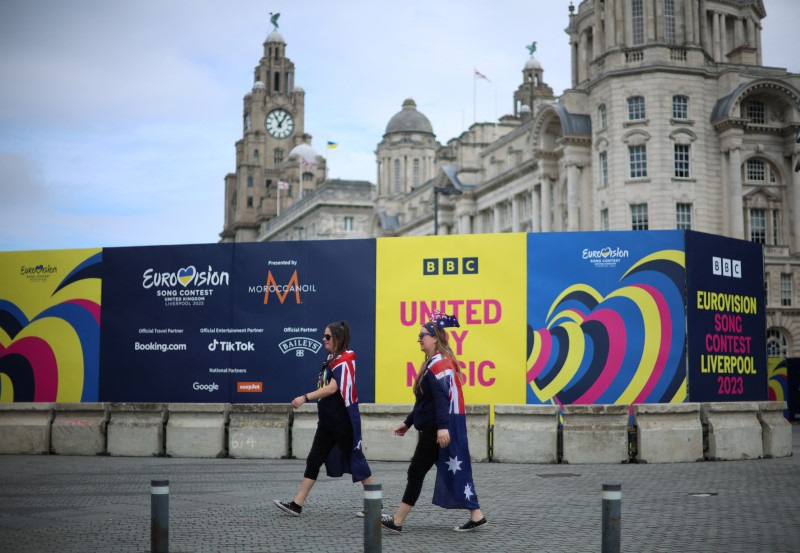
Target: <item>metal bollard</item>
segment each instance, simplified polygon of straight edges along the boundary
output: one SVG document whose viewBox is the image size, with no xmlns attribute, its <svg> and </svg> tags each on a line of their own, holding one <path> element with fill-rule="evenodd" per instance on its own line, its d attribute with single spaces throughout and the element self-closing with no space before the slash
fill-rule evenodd
<svg viewBox="0 0 800 553">
<path fill-rule="evenodd" d="M 169 480 L 151 480 L 151 553 L 169 553 Z"/>
<path fill-rule="evenodd" d="M 621 484 L 602 484 L 602 553 L 619 553 L 621 545 L 620 533 L 621 529 Z"/>
<path fill-rule="evenodd" d="M 381 519 L 382 501 L 382 497 L 381 484 L 364 484 L 364 553 L 381 553 L 382 549 Z"/>
</svg>

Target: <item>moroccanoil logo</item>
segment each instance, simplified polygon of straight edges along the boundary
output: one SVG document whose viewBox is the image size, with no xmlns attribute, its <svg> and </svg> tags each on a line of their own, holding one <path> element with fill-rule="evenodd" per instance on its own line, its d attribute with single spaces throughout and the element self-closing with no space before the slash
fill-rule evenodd
<svg viewBox="0 0 800 553">
<path fill-rule="evenodd" d="M 280 303 L 283 304 L 290 295 L 292 295 L 296 304 L 302 304 L 301 293 L 316 293 L 316 288 L 314 284 L 301 284 L 299 279 L 297 270 L 295 270 L 286 284 L 279 283 L 271 271 L 268 271 L 268 273 L 265 285 L 249 286 L 248 292 L 253 293 L 263 293 L 263 302 L 265 305 L 269 303 L 270 296 L 274 293 Z"/>
</svg>

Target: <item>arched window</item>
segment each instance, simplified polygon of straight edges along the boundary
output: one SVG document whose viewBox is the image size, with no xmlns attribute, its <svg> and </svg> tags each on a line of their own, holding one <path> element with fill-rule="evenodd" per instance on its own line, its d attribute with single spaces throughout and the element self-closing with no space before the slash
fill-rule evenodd
<svg viewBox="0 0 800 553">
<path fill-rule="evenodd" d="M 252 176 L 248 176 L 247 179 L 247 186 L 248 188 L 252 188 L 253 186 L 253 178 Z"/>
<path fill-rule="evenodd" d="M 607 112 L 605 103 L 598 106 L 598 130 L 602 130 L 607 128 Z"/>
<path fill-rule="evenodd" d="M 778 328 L 771 328 L 767 330 L 767 339 L 766 344 L 768 357 L 788 357 L 788 342 L 784 334 Z"/>
</svg>

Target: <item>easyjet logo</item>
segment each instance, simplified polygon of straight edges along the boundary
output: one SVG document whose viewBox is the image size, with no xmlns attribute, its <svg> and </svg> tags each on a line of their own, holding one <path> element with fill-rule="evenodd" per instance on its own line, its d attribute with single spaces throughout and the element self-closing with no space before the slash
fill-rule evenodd
<svg viewBox="0 0 800 553">
<path fill-rule="evenodd" d="M 237 392 L 243 393 L 252 392 L 260 393 L 263 392 L 263 382 L 237 382 Z"/>
</svg>

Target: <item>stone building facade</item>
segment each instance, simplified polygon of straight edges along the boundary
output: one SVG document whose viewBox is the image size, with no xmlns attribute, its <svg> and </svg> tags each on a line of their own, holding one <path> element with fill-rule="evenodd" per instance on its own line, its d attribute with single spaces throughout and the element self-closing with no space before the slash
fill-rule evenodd
<svg viewBox="0 0 800 553">
<path fill-rule="evenodd" d="M 533 54 L 523 64 L 521 86 L 513 93 L 514 111 L 496 122 L 478 123 L 443 145 L 437 141 L 430 122 L 409 98 L 391 119 L 377 148 L 377 179 L 370 208 L 353 217 L 351 237 L 366 237 L 513 232 L 689 229 L 754 241 L 764 244 L 769 355 L 800 357 L 800 174 L 794 170 L 800 156 L 796 135 L 800 128 L 800 75 L 762 65 L 761 21 L 767 14 L 762 0 L 584 0 L 569 10 L 568 25 L 572 64 L 572 85 L 557 98 L 544 81 L 543 68 Z M 284 223 L 268 222 L 267 229 L 282 227 L 285 231 L 258 234 L 255 240 L 313 239 L 327 236 L 298 232 L 286 211 Z M 307 198 L 302 216 L 341 218 L 346 202 L 333 205 L 320 195 L 320 202 Z M 353 199 L 363 199 L 363 190 L 352 189 Z"/>
</svg>

